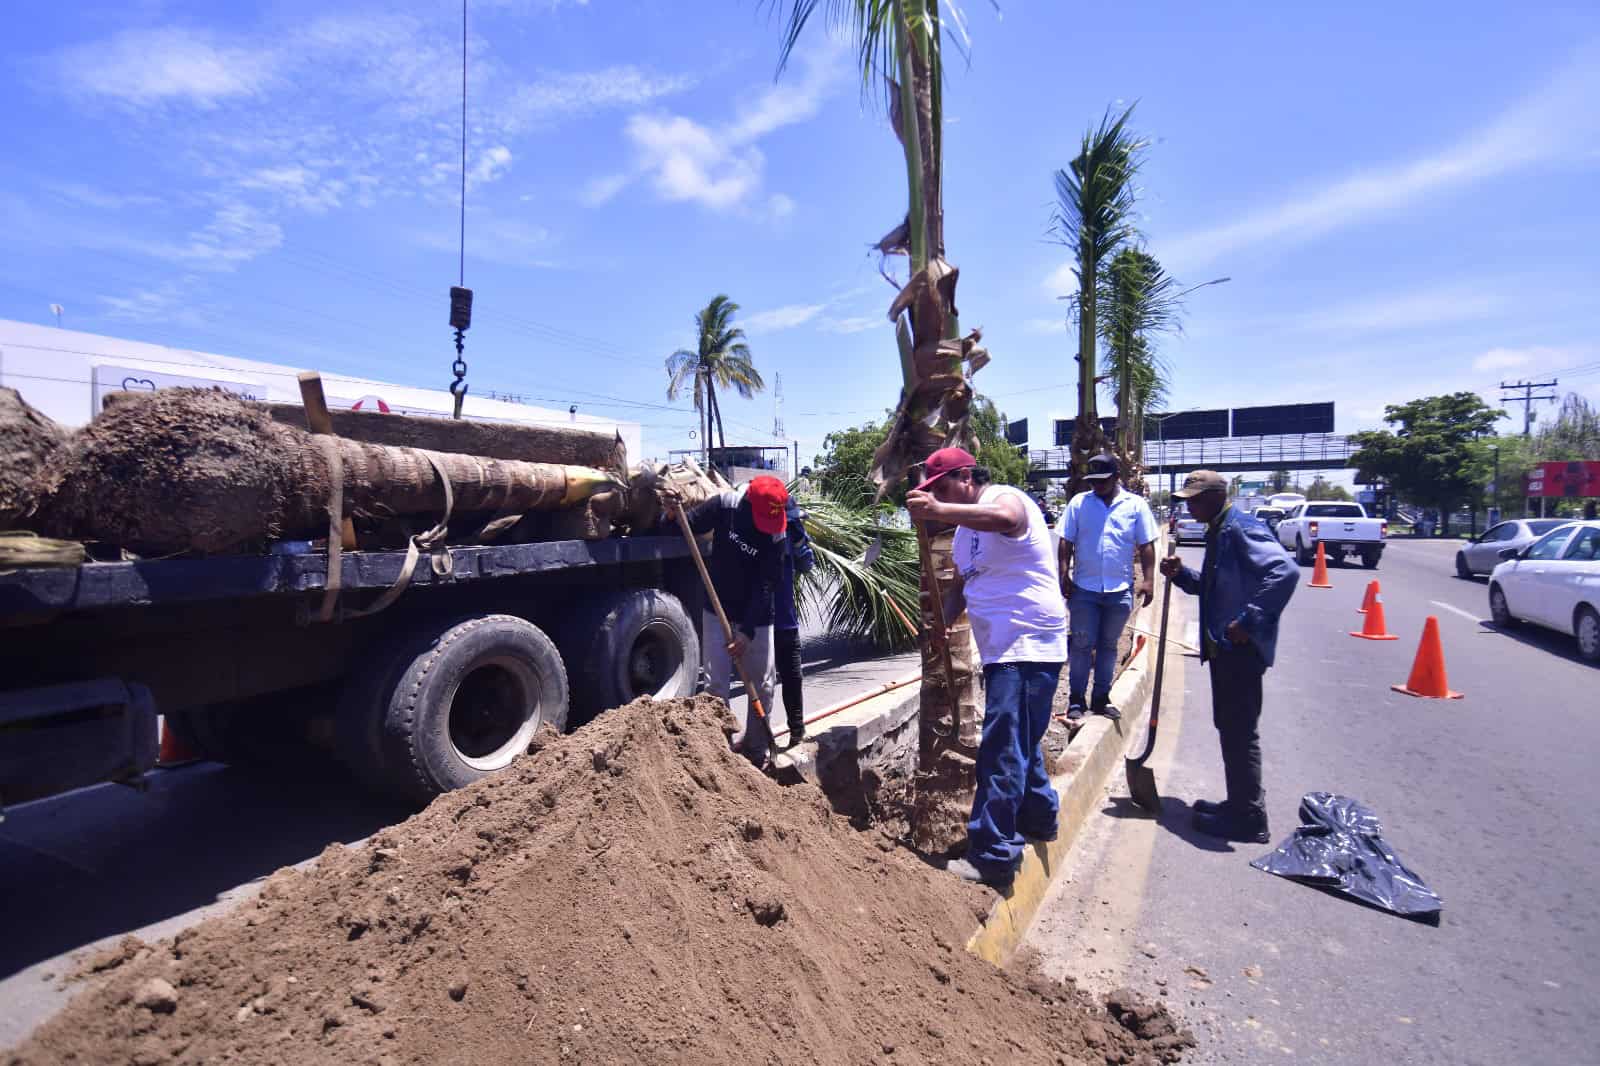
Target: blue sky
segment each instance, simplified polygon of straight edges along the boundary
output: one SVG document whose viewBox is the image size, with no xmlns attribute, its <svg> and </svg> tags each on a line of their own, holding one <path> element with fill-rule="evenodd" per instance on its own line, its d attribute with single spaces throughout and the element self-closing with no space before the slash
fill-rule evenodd
<svg viewBox="0 0 1600 1066">
<path fill-rule="evenodd" d="M 1047 240 L 1053 173 L 1107 106 L 1138 100 L 1135 126 L 1153 141 L 1141 182 L 1147 248 L 1188 285 L 1226 274 L 1233 281 L 1191 295 L 1186 335 L 1161 343 L 1175 371 L 1174 408 L 1336 400 L 1341 431 L 1376 425 L 1384 404 L 1463 387 L 1497 393 L 1500 379 L 1550 374 L 1600 400 L 1600 9 L 1591 4 L 1360 4 L 1268 9 L 1258 4 L 1088 5 L 967 0 L 972 63 L 952 62 L 947 95 L 947 237 L 964 325 L 981 325 L 994 359 L 976 383 L 1047 445 L 1047 420 L 1071 414 L 1073 367 L 1060 296 L 1070 285 L 1066 251 Z M 14 5 L 0 52 L 0 235 L 0 317 L 47 323 L 56 302 L 72 328 L 421 385 L 448 381 L 447 287 L 456 281 L 461 8 L 447 0 L 75 3 Z M 881 414 L 898 396 L 898 365 L 884 312 L 893 294 L 866 249 L 904 214 L 903 162 L 882 115 L 861 97 L 848 50 L 816 34 L 783 78 L 773 81 L 780 26 L 756 0 L 471 0 L 466 283 L 477 291 L 467 348 L 471 385 L 644 422 L 649 452 L 688 445 L 693 411 L 665 403 L 664 357 L 693 341 L 692 313 L 720 291 L 740 302 L 758 365 L 770 382 L 781 374 L 786 428 L 808 462 L 827 431 Z M 767 443 L 774 413 L 771 396 L 725 404 L 730 438 Z"/>
</svg>

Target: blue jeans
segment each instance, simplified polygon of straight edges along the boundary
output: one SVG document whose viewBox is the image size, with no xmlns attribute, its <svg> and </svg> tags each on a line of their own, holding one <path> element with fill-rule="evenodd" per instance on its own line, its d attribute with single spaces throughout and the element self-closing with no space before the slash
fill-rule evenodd
<svg viewBox="0 0 1600 1066">
<path fill-rule="evenodd" d="M 1118 640 L 1132 610 L 1132 589 L 1106 593 L 1074 588 L 1069 598 L 1069 692 L 1075 696 L 1085 695 L 1089 678 L 1091 657 L 1094 662 L 1094 697 L 1103 697 L 1109 694 L 1115 674 Z"/>
<path fill-rule="evenodd" d="M 1051 718 L 1052 706 L 1062 663 L 1010 662 L 984 666 L 986 707 L 976 769 L 976 792 L 968 832 L 968 860 L 981 870 L 1008 876 L 1021 857 L 1024 835 L 1037 839 L 1055 838 L 1059 800 L 1046 772 L 1040 744 Z"/>
</svg>

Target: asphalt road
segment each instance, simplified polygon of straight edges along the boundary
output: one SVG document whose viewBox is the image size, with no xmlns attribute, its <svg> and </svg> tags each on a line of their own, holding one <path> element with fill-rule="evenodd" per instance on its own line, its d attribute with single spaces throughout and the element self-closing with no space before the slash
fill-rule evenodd
<svg viewBox="0 0 1600 1066">
<path fill-rule="evenodd" d="M 266 878 L 281 867 L 312 862 L 332 843 L 352 844 L 406 817 L 411 810 L 367 795 L 335 764 L 312 759 L 291 771 L 268 774 L 203 763 L 154 772 L 144 792 L 110 784 L 11 809 L 0 829 L 0 1051 L 12 1046 L 69 999 L 78 986 L 63 980 L 89 952 L 132 933 L 148 941 L 166 937 L 252 896 Z M 916 653 L 865 659 L 861 648 L 825 639 L 809 624 L 803 646 L 807 703 L 811 712 L 917 669 Z M 734 711 L 742 717 L 744 698 L 736 693 Z"/>
<path fill-rule="evenodd" d="M 1499 633 L 1487 624 L 1486 584 L 1452 577 L 1451 543 L 1393 541 L 1378 572 L 1334 567 L 1331 592 L 1300 587 L 1284 617 L 1277 666 L 1267 676 L 1262 732 L 1274 845 L 1292 832 L 1301 794 L 1327 790 L 1357 797 L 1378 812 L 1389 844 L 1445 901 L 1438 927 L 1413 922 L 1254 870 L 1248 863 L 1271 848 L 1214 842 L 1189 829 L 1190 800 L 1222 796 L 1222 780 L 1206 670 L 1190 655 L 1170 659 L 1161 737 L 1153 763 L 1166 807 L 1156 820 L 1131 808 L 1119 773 L 1029 937 L 1046 970 L 1103 990 L 1126 984 L 1168 1003 L 1197 1033 L 1196 1062 L 1433 1063 L 1600 1062 L 1600 896 L 1594 885 L 1600 854 L 1595 812 L 1600 799 L 1600 670 L 1579 660 L 1570 637 L 1540 632 Z M 1425 616 L 1439 617 L 1450 682 L 1462 701 L 1418 700 L 1389 690 L 1407 678 Z M 1381 580 L 1389 629 L 1402 639 L 1384 644 L 1353 639 L 1362 592 L 1373 576 Z M 1194 602 L 1175 593 L 1185 609 L 1183 631 L 1194 641 Z M 1199 548 L 1182 553 L 1198 566 Z"/>
</svg>

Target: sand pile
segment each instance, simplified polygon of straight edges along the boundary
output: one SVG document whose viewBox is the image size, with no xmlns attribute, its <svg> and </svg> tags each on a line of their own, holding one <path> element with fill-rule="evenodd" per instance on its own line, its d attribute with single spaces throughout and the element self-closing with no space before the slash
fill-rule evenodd
<svg viewBox="0 0 1600 1066">
<path fill-rule="evenodd" d="M 499 1063 L 1150 1063 L 1175 1057 L 1183 1036 L 1137 1037 L 1075 991 L 997 971 L 961 948 L 989 898 L 871 835 L 855 832 L 810 787 L 781 788 L 726 750 L 721 703 L 702 700 L 634 703 L 564 738 L 545 733 L 511 770 L 449 795 L 358 848 L 331 847 L 313 870 L 275 873 L 257 900 L 143 953 L 125 946 L 107 954 L 108 973 L 4 1061 L 11 1063 Z"/>
</svg>

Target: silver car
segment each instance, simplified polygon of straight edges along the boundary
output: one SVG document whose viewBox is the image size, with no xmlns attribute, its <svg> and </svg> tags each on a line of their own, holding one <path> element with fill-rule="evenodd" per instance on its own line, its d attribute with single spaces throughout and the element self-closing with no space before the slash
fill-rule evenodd
<svg viewBox="0 0 1600 1066">
<path fill-rule="evenodd" d="M 1455 560 L 1456 575 L 1464 579 L 1490 574 L 1501 561 L 1500 551 L 1507 548 L 1520 549 L 1560 526 L 1570 523 L 1572 519 L 1538 518 L 1508 520 L 1490 527 L 1477 539 L 1470 541 L 1457 552 Z"/>
</svg>

